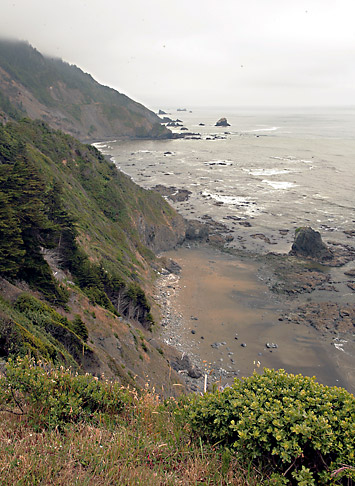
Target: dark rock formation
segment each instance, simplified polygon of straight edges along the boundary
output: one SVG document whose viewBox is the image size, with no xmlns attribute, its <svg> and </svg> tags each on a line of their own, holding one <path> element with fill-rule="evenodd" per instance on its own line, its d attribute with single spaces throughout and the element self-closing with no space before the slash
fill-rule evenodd
<svg viewBox="0 0 355 486">
<path fill-rule="evenodd" d="M 208 225 L 207 225 L 196 220 L 188 220 L 187 223 L 186 234 L 185 236 L 187 240 L 205 240 L 208 238 L 209 234 L 209 230 Z"/>
<path fill-rule="evenodd" d="M 163 257 L 161 259 L 163 265 L 167 272 L 173 274 L 177 275 L 180 274 L 181 270 L 181 268 L 179 264 L 175 261 L 169 258 Z"/>
<path fill-rule="evenodd" d="M 323 242 L 320 234 L 318 231 L 314 231 L 311 227 L 301 227 L 296 230 L 295 235 L 295 239 L 289 254 L 303 257 L 315 259 L 322 262 L 330 260 L 333 258 L 333 254 L 327 246 Z"/>
<path fill-rule="evenodd" d="M 185 189 L 181 189 L 177 188 L 174 186 L 167 187 L 160 184 L 159 184 L 155 186 L 151 189 L 161 194 L 164 197 L 166 197 L 175 202 L 181 202 L 186 201 L 188 200 L 190 195 L 191 195 L 191 191 Z"/>
<path fill-rule="evenodd" d="M 226 127 L 231 125 L 228 123 L 226 118 L 224 117 L 220 118 L 216 123 L 215 126 L 219 126 Z"/>
<path fill-rule="evenodd" d="M 180 358 L 175 358 L 175 360 L 171 361 L 171 367 L 176 371 L 181 373 L 185 372 L 190 377 L 196 379 L 200 378 L 202 375 L 201 371 L 194 365 L 191 362 L 190 358 L 185 354 Z"/>
<path fill-rule="evenodd" d="M 255 234 L 249 235 L 254 239 L 260 239 L 264 241 L 268 244 L 273 245 L 277 244 L 277 242 L 269 240 L 271 239 L 265 235 L 261 233 L 257 233 Z"/>
<path fill-rule="evenodd" d="M 346 334 L 350 332 L 351 336 L 355 329 L 355 306 L 351 305 L 340 305 L 339 303 L 331 302 L 311 302 L 297 308 L 296 311 L 282 317 L 287 320 L 299 324 L 303 324 L 314 327 L 315 329 L 324 333 L 331 333 L 335 335 L 342 333 Z"/>
<path fill-rule="evenodd" d="M 344 274 L 351 277 L 355 277 L 355 268 L 344 272 Z"/>
<path fill-rule="evenodd" d="M 168 250 L 175 247 L 183 242 L 185 238 L 185 223 L 182 217 L 178 213 L 176 216 L 165 222 L 160 224 L 158 223 L 149 222 L 141 216 L 138 218 L 137 225 L 138 232 L 143 243 L 146 246 L 154 252 L 157 253 Z"/>
<path fill-rule="evenodd" d="M 158 115 L 165 115 L 168 114 L 164 111 L 160 109 L 159 108 Z"/>
<path fill-rule="evenodd" d="M 172 122 L 168 122 L 167 125 L 169 127 L 181 127 L 182 125 L 183 124 L 177 121 L 170 121 Z"/>
<path fill-rule="evenodd" d="M 270 274 L 267 284 L 272 292 L 279 294 L 285 294 L 291 296 L 295 296 L 296 294 L 309 293 L 313 292 L 315 289 L 325 291 L 334 290 L 331 279 L 331 274 L 326 269 L 321 267 L 311 260 L 297 259 L 284 255 L 269 253 L 265 256 L 265 260 L 272 270 L 272 277 Z"/>
</svg>

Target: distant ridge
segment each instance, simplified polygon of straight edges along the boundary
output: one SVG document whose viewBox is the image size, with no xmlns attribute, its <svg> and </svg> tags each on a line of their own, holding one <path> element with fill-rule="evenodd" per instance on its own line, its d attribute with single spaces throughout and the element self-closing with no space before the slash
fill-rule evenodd
<svg viewBox="0 0 355 486">
<path fill-rule="evenodd" d="M 101 85 L 75 65 L 71 65 L 59 59 L 46 57 L 26 42 L 0 39 L 0 123 L 26 116 L 33 119 L 41 119 L 56 129 L 60 129 L 83 141 L 104 140 L 115 138 L 170 138 L 171 132 L 161 124 L 160 118 L 154 113 L 125 95 L 111 88 Z"/>
</svg>

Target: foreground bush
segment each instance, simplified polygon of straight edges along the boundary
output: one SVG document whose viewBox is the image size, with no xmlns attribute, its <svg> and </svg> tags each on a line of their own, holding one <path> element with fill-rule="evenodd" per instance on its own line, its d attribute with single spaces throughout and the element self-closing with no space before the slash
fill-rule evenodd
<svg viewBox="0 0 355 486">
<path fill-rule="evenodd" d="M 22 414 L 26 414 L 31 422 L 40 427 L 50 428 L 64 425 L 64 423 L 82 421 L 98 417 L 102 414 L 115 415 L 120 412 L 128 396 L 126 391 L 117 383 L 100 380 L 88 374 L 82 375 L 74 374 L 69 370 L 63 368 L 54 369 L 36 361 L 30 357 L 19 358 L 15 361 L 9 360 L 6 366 L 6 376 L 0 377 L 0 403 L 18 408 Z"/>
<path fill-rule="evenodd" d="M 257 374 L 242 380 L 236 380 L 234 385 L 221 392 L 217 391 L 200 396 L 191 397 L 186 407 L 187 417 L 193 430 L 210 441 L 225 443 L 237 452 L 239 457 L 257 462 L 265 468 L 271 467 L 274 473 L 270 484 L 296 484 L 303 486 L 334 484 L 344 476 L 344 484 L 354 484 L 355 475 L 354 468 L 341 466 L 354 464 L 355 436 L 355 397 L 342 388 L 319 385 L 313 378 L 288 374 L 284 370 L 277 371 L 265 369 L 263 376 Z M 336 477 L 332 479 L 332 472 L 341 469 Z"/>
<path fill-rule="evenodd" d="M 174 486 L 179 485 L 260 486 L 264 478 L 259 471 L 241 463 L 228 451 L 200 441 L 191 441 L 190 429 L 177 413 L 179 404 L 173 397 L 163 403 L 155 393 L 148 390 L 123 389 L 110 383 L 98 381 L 88 376 L 74 376 L 66 370 L 46 370 L 44 366 L 28 358 L 8 363 L 6 374 L 0 381 L 0 486 L 23 486 L 44 485 L 67 486 L 90 485 L 111 486 L 115 485 Z"/>
</svg>

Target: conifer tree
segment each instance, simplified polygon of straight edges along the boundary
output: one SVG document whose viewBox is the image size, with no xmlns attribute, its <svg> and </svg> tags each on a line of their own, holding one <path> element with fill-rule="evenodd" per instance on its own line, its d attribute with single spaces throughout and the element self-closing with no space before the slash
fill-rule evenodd
<svg viewBox="0 0 355 486">
<path fill-rule="evenodd" d="M 25 253 L 23 246 L 23 242 L 19 225 L 19 221 L 14 214 L 14 212 L 8 201 L 6 194 L 0 189 L 0 274 L 10 277 L 15 277 L 17 274 L 23 262 L 23 257 Z"/>
</svg>

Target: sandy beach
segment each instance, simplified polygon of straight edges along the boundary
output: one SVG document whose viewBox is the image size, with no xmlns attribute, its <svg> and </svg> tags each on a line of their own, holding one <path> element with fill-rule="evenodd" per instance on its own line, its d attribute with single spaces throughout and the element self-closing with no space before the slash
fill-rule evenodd
<svg viewBox="0 0 355 486">
<path fill-rule="evenodd" d="M 231 383 L 235 376 L 241 377 L 250 375 L 254 369 L 261 372 L 264 367 L 277 369 L 282 368 L 291 373 L 300 373 L 310 376 L 316 376 L 317 380 L 327 385 L 344 386 L 354 393 L 353 370 L 353 362 L 331 344 L 331 340 L 323 337 L 313 328 L 284 321 L 280 316 L 289 309 L 287 299 L 278 297 L 269 290 L 259 272 L 257 263 L 249 259 L 232 256 L 207 246 L 198 246 L 189 248 L 185 247 L 164 254 L 177 262 L 182 268 L 179 276 L 172 275 L 163 277 L 160 284 L 164 291 L 162 338 L 183 353 L 186 353 L 201 370 L 209 374 L 209 382 L 218 381 L 222 384 Z M 198 391 L 201 387 L 201 380 L 189 380 Z"/>
</svg>

